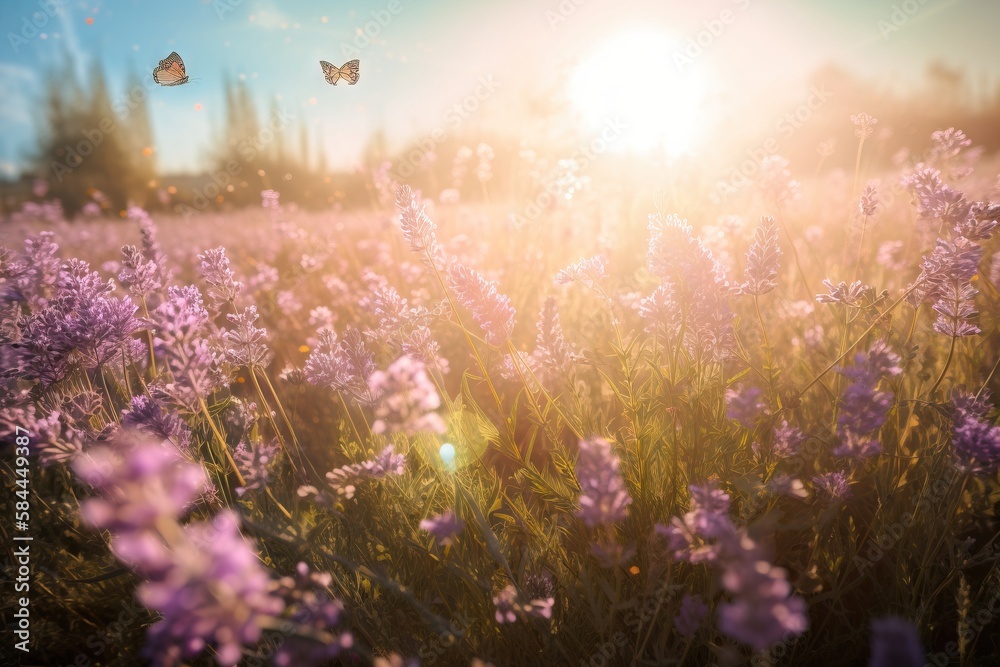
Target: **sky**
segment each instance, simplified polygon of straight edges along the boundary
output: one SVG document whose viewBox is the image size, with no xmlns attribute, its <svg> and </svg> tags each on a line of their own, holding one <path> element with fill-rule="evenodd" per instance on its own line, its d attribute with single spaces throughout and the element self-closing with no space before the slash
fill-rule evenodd
<svg viewBox="0 0 1000 667">
<path fill-rule="evenodd" d="M 552 95 L 564 85 L 584 118 L 614 111 L 610 98 L 651 105 L 646 115 L 669 118 L 671 126 L 695 123 L 708 98 L 736 105 L 765 96 L 801 98 L 801 84 L 814 68 L 832 62 L 873 80 L 904 87 L 918 80 L 928 61 L 936 59 L 967 72 L 970 79 L 1000 79 L 1000 3 L 993 0 L 591 0 L 288 0 L 115 0 L 3 0 L 0 7 L 0 175 L 14 176 L 33 147 L 45 73 L 72 71 L 82 78 L 96 61 L 103 65 L 115 98 L 121 97 L 130 70 L 145 76 L 174 49 L 182 55 L 192 82 L 181 87 L 151 87 L 149 94 L 157 163 L 166 174 L 199 169 L 223 120 L 223 82 L 226 77 L 245 79 L 263 111 L 272 99 L 306 123 L 336 169 L 354 165 L 372 132 L 383 127 L 393 147 L 427 135 L 435 128 L 473 130 L 503 125 L 509 131 L 527 96 Z M 318 60 L 340 64 L 356 56 L 361 62 L 358 86 L 330 86 L 324 81 Z M 46 6 L 59 8 L 51 18 L 43 13 Z M 466 104 L 459 123 L 453 109 Z"/>
</svg>

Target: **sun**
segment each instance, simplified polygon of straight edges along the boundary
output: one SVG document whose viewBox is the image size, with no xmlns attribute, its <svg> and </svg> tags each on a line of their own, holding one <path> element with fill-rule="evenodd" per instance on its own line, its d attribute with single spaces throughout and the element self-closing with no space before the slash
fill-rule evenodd
<svg viewBox="0 0 1000 667">
<path fill-rule="evenodd" d="M 666 34 L 649 31 L 627 32 L 598 47 L 579 65 L 568 83 L 570 99 L 583 118 L 588 130 L 595 130 L 618 118 L 628 127 L 626 133 L 609 149 L 643 153 L 661 148 L 668 156 L 676 156 L 692 151 L 702 130 L 703 82 L 694 68 L 680 69 L 673 55 L 682 48 Z"/>
</svg>

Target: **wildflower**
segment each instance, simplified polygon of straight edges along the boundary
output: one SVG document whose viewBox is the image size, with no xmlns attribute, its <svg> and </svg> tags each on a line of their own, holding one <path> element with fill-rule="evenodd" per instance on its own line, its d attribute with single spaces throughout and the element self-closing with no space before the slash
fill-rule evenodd
<svg viewBox="0 0 1000 667">
<path fill-rule="evenodd" d="M 945 130 L 932 132 L 931 138 L 933 143 L 930 161 L 940 164 L 955 157 L 964 149 L 969 147 L 972 143 L 963 132 L 952 127 Z"/>
<path fill-rule="evenodd" d="M 824 279 L 823 284 L 830 292 L 826 294 L 818 294 L 815 299 L 821 303 L 841 303 L 849 306 L 858 307 L 863 297 L 871 288 L 865 285 L 860 281 L 854 281 L 849 285 L 842 280 L 838 285 L 834 285 L 829 279 Z"/>
<path fill-rule="evenodd" d="M 711 253 L 700 240 L 693 236 L 691 228 L 686 221 L 675 215 L 666 217 L 656 214 L 649 217 L 649 241 L 647 259 L 650 271 L 665 283 L 669 283 L 674 302 L 687 304 L 686 311 L 682 325 L 685 333 L 685 343 L 689 351 L 699 357 L 706 355 L 717 362 L 730 357 L 735 344 L 733 325 L 733 314 L 726 301 L 729 290 L 722 266 L 716 262 Z"/>
<path fill-rule="evenodd" d="M 763 392 L 758 387 L 748 386 L 736 389 L 730 389 L 726 391 L 727 417 L 739 422 L 745 428 L 752 428 L 757 420 L 766 409 L 768 405 L 760 399 Z"/>
<path fill-rule="evenodd" d="M 876 387 L 883 378 L 898 376 L 902 371 L 899 365 L 900 358 L 879 340 L 867 352 L 855 354 L 853 367 L 837 368 L 838 372 L 849 379 L 850 383 L 844 390 L 837 422 L 837 432 L 842 444 L 833 452 L 837 456 L 868 457 L 880 451 L 881 446 L 876 437 L 893 402 L 894 394 L 888 391 L 878 391 Z"/>
<path fill-rule="evenodd" d="M 952 443 L 953 455 L 960 469 L 972 473 L 991 474 L 1000 468 L 1000 427 L 991 425 L 986 419 L 990 395 L 988 390 L 984 390 L 978 399 L 962 390 L 956 390 L 951 398 L 954 409 L 952 420 Z"/>
<path fill-rule="evenodd" d="M 191 443 L 191 432 L 189 428 L 178 416 L 167 411 L 161 402 L 154 398 L 143 395 L 137 395 L 131 400 L 129 409 L 124 410 L 122 414 L 122 426 L 129 427 L 146 432 L 162 440 L 171 440 L 179 449 L 187 449 Z"/>
<path fill-rule="evenodd" d="M 737 288 L 740 294 L 759 295 L 765 294 L 777 288 L 777 274 L 779 267 L 779 260 L 782 254 L 778 242 L 778 233 L 773 218 L 766 216 L 761 218 L 761 222 L 754 234 L 754 240 L 747 254 L 747 265 L 745 271 L 746 281 Z"/>
<path fill-rule="evenodd" d="M 345 332 L 343 339 L 339 340 L 334 330 L 324 329 L 319 332 L 319 343 L 307 359 L 304 370 L 306 378 L 311 384 L 328 387 L 338 391 L 345 391 L 363 404 L 372 404 L 374 400 L 369 388 L 368 379 L 375 370 L 375 366 L 372 354 L 366 348 L 363 337 L 357 329 L 348 328 Z"/>
<path fill-rule="evenodd" d="M 216 312 L 227 303 L 233 303 L 242 291 L 244 285 L 236 280 L 224 247 L 219 247 L 205 251 L 197 256 L 200 261 L 200 273 L 208 285 L 207 296 L 211 307 Z"/>
<path fill-rule="evenodd" d="M 549 296 L 543 303 L 537 326 L 536 348 L 533 355 L 544 373 L 569 375 L 578 356 L 566 342 L 561 325 L 555 299 Z"/>
<path fill-rule="evenodd" d="M 674 619 L 674 625 L 680 635 L 687 639 L 692 639 L 703 620 L 707 615 L 708 608 L 700 596 L 692 596 L 686 594 L 682 599 L 678 613 Z"/>
<path fill-rule="evenodd" d="M 404 354 L 384 371 L 375 371 L 368 379 L 369 393 L 378 399 L 376 414 L 377 419 L 372 426 L 372 432 L 379 434 L 391 431 L 397 431 L 412 435 L 421 432 L 444 433 L 447 429 L 440 416 L 435 412 L 441 405 L 440 397 L 426 372 L 423 362 Z"/>
<path fill-rule="evenodd" d="M 641 318 L 646 321 L 645 331 L 659 338 L 666 347 L 680 333 L 680 309 L 673 298 L 673 291 L 669 282 L 664 281 L 647 297 L 643 298 L 639 304 L 638 313 Z"/>
<path fill-rule="evenodd" d="M 350 464 L 336 468 L 326 474 L 327 482 L 338 498 L 349 500 L 353 498 L 358 484 L 367 479 L 379 479 L 391 475 L 400 475 L 404 472 L 406 460 L 404 455 L 394 453 L 394 447 L 390 444 L 374 459 L 355 464 Z M 328 501 L 326 496 L 314 487 L 308 486 L 298 488 L 298 495 L 302 497 L 313 496 L 320 502 Z"/>
<path fill-rule="evenodd" d="M 124 245 L 122 249 L 122 268 L 118 276 L 119 282 L 129 290 L 132 295 L 146 300 L 154 291 L 158 290 L 161 286 L 158 268 L 154 262 L 145 259 L 139 249 L 133 245 Z"/>
<path fill-rule="evenodd" d="M 295 636 L 286 637 L 274 655 L 273 662 L 279 667 L 290 667 L 297 665 L 323 664 L 338 657 L 343 651 L 352 647 L 354 643 L 353 635 L 349 632 L 336 630 L 343 620 L 344 606 L 340 601 L 330 598 L 325 591 L 333 582 L 330 573 L 311 572 L 307 564 L 300 562 L 296 568 L 295 576 L 282 577 L 277 583 L 275 593 L 285 601 L 289 620 L 299 627 L 308 630 L 313 639 L 307 639 Z"/>
<path fill-rule="evenodd" d="M 508 297 L 499 291 L 495 282 L 488 280 L 475 270 L 455 262 L 449 267 L 448 278 L 458 301 L 472 312 L 474 318 L 484 332 L 486 341 L 492 345 L 499 345 L 510 339 L 515 322 L 515 312 Z"/>
<path fill-rule="evenodd" d="M 710 562 L 720 567 L 720 582 L 731 597 L 731 601 L 721 603 L 718 608 L 718 626 L 725 634 L 758 650 L 766 649 L 778 640 L 803 633 L 809 627 L 805 600 L 793 594 L 785 570 L 773 566 L 765 559 L 758 544 L 743 530 L 736 528 L 728 517 L 729 496 L 711 484 L 692 486 L 691 510 L 682 518 L 674 517 L 671 526 L 656 525 L 656 531 L 668 537 L 669 546 L 676 557 L 693 563 Z"/>
<path fill-rule="evenodd" d="M 527 617 L 533 616 L 545 619 L 551 619 L 554 602 L 554 598 L 534 599 L 526 603 L 522 602 L 516 588 L 511 584 L 509 584 L 493 598 L 495 610 L 494 617 L 498 624 L 511 623 L 516 622 L 520 616 Z"/>
<path fill-rule="evenodd" d="M 498 595 L 493 598 L 495 609 L 494 617 L 498 624 L 511 623 L 515 622 L 517 618 L 515 611 L 515 606 L 517 598 L 517 589 L 512 585 L 507 585 Z"/>
<path fill-rule="evenodd" d="M 409 244 L 412 251 L 424 256 L 424 260 L 432 265 L 439 265 L 444 260 L 444 251 L 437 239 L 436 232 L 436 226 L 431 220 L 426 213 L 425 207 L 407 185 L 403 185 L 396 190 L 395 201 L 400 214 L 400 224 L 404 237 Z"/>
<path fill-rule="evenodd" d="M 256 306 L 251 305 L 239 313 L 227 315 L 227 319 L 235 325 L 234 329 L 223 332 L 223 337 L 227 344 L 226 354 L 235 365 L 251 367 L 262 368 L 266 367 L 273 357 L 273 353 L 267 348 L 266 341 L 267 333 L 265 329 L 253 326 L 258 318 Z"/>
<path fill-rule="evenodd" d="M 82 452 L 83 446 L 81 435 L 77 430 L 67 427 L 61 411 L 54 410 L 45 415 L 38 414 L 38 410 L 32 402 L 22 405 L 11 405 L 0 408 L 0 441 L 12 443 L 16 435 L 21 434 L 26 430 L 28 434 L 28 445 L 30 453 L 38 456 L 43 466 L 66 463 L 72 461 Z"/>
<path fill-rule="evenodd" d="M 868 185 L 862 195 L 859 204 L 859 210 L 860 214 L 866 217 L 873 216 L 877 210 L 878 202 L 878 196 L 877 189 L 872 185 Z"/>
<path fill-rule="evenodd" d="M 813 483 L 817 491 L 821 492 L 827 499 L 832 500 L 845 499 L 850 497 L 851 493 L 848 479 L 845 473 L 841 471 L 824 473 L 813 478 Z"/>
<path fill-rule="evenodd" d="M 275 459 L 280 449 L 280 445 L 276 442 L 266 445 L 262 443 L 255 446 L 249 445 L 245 442 L 240 442 L 234 452 L 234 459 L 246 482 L 244 486 L 236 487 L 237 495 L 242 496 L 248 491 L 264 488 L 269 480 Z"/>
<path fill-rule="evenodd" d="M 464 529 L 464 521 L 455 514 L 454 511 L 449 510 L 445 512 L 420 522 L 420 529 L 429 532 L 434 535 L 438 543 L 443 546 L 447 546 L 452 544 L 455 537 Z"/>
<path fill-rule="evenodd" d="M 787 422 L 783 420 L 780 427 L 775 427 L 771 450 L 779 459 L 787 459 L 797 454 L 800 446 L 806 440 L 806 436 L 797 428 L 793 426 L 789 426 Z"/>
<path fill-rule="evenodd" d="M 851 116 L 850 119 L 855 126 L 855 135 L 863 141 L 871 137 L 874 131 L 874 127 L 878 122 L 878 120 L 866 113 L 860 113 Z"/>
<path fill-rule="evenodd" d="M 611 443 L 601 437 L 591 437 L 580 442 L 576 472 L 581 490 L 579 501 L 580 508 L 575 513 L 590 527 L 617 522 L 627 517 L 627 509 L 632 501 L 619 471 L 620 462 L 617 456 L 613 454 Z"/>
<path fill-rule="evenodd" d="M 869 662 L 869 667 L 922 667 L 925 663 L 925 654 L 920 642 L 918 630 L 911 622 L 897 617 L 886 617 L 888 618 L 873 619 L 871 624 L 873 636 L 871 656 Z"/>
<path fill-rule="evenodd" d="M 128 441 L 128 434 L 123 434 L 117 448 L 106 446 L 93 447 L 73 462 L 73 469 L 82 480 L 101 492 L 101 496 L 86 500 L 81 506 L 81 515 L 91 526 L 116 532 L 152 528 L 161 517 L 175 520 L 185 515 L 191 503 L 205 487 L 207 480 L 204 469 L 199 465 L 186 461 L 174 447 L 154 440 L 140 438 Z"/>
<path fill-rule="evenodd" d="M 577 262 L 559 271 L 554 279 L 555 285 L 565 285 L 575 281 L 588 288 L 596 291 L 601 282 L 607 277 L 604 258 L 597 256 L 589 258 L 582 258 Z"/>
<path fill-rule="evenodd" d="M 183 529 L 185 540 L 172 545 L 169 567 L 163 575 L 153 577 L 140 585 L 136 595 L 144 605 L 159 614 L 161 619 L 149 628 L 145 654 L 157 664 L 176 664 L 178 658 L 190 658 L 200 654 L 206 645 L 214 646 L 216 661 L 222 666 L 235 666 L 243 657 L 243 645 L 255 645 L 261 637 L 264 622 L 281 614 L 285 607 L 284 601 L 272 593 L 271 577 L 250 545 L 239 532 L 239 519 L 232 511 L 223 511 L 210 522 L 192 524 Z"/>
</svg>

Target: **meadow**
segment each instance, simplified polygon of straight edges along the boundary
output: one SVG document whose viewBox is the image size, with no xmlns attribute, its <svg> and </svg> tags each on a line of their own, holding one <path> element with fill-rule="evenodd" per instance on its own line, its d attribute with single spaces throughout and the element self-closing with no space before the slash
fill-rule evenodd
<svg viewBox="0 0 1000 667">
<path fill-rule="evenodd" d="M 1000 215 L 999 163 L 977 153 L 959 130 L 940 128 L 926 153 L 874 174 L 860 167 L 876 124 L 863 114 L 856 117 L 856 170 L 794 173 L 780 156 L 768 156 L 747 186 L 721 196 L 714 184 L 679 181 L 644 200 L 572 170 L 548 183 L 527 163 L 514 197 L 490 200 L 489 170 L 479 172 L 484 196 L 466 203 L 452 187 L 421 193 L 390 179 L 388 167 L 366 175 L 376 204 L 366 211 L 304 211 L 282 203 L 280 189 L 263 191 L 259 208 L 182 216 L 129 208 L 125 216 L 64 220 L 40 198 L 0 224 L 0 436 L 3 440 L 5 578 L 18 580 L 14 548 L 30 543 L 30 586 L 0 604 L 6 626 L 25 630 L 33 658 L 46 664 L 393 665 L 1000 665 L 1000 433 L 992 395 L 999 387 L 1000 261 L 994 236 Z M 2 647 L 5 665 L 22 659 L 9 642 Z M 23 596 L 30 598 L 30 624 L 18 621 Z"/>
</svg>

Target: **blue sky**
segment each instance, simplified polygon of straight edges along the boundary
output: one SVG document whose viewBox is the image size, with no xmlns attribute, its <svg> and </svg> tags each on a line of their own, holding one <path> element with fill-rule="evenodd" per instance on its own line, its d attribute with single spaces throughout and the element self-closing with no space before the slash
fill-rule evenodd
<svg viewBox="0 0 1000 667">
<path fill-rule="evenodd" d="M 605 42 L 636 29 L 657 30 L 679 52 L 725 10 L 736 17 L 703 51 L 693 66 L 715 92 L 723 91 L 729 99 L 781 92 L 821 63 L 835 62 L 873 79 L 905 84 L 916 79 L 932 58 L 966 69 L 971 79 L 997 76 L 1000 63 L 1000 3 L 993 0 L 712 0 L 701 3 L 672 0 L 415 0 L 323 1 L 233 0 L 115 1 L 49 0 L 63 9 L 34 35 L 23 26 L 40 7 L 38 0 L 6 0 L 0 4 L 0 128 L 0 172 L 14 173 L 31 147 L 43 72 L 55 68 L 86 72 L 96 59 L 103 63 L 115 96 L 120 96 L 130 67 L 144 76 L 173 49 L 183 55 L 192 84 L 152 90 L 150 100 L 158 162 L 165 171 L 197 169 L 222 119 L 223 76 L 246 78 L 263 111 L 272 97 L 300 116 L 323 142 L 333 167 L 352 165 L 373 129 L 384 126 L 393 145 L 418 137 L 440 124 L 448 108 L 474 91 L 481 76 L 494 76 L 501 86 L 469 121 L 469 130 L 507 120 L 528 92 L 544 91 L 564 77 L 566 64 L 586 57 Z M 316 61 L 345 62 L 344 45 L 351 45 L 367 23 L 376 39 L 358 49 L 362 76 L 358 86 L 328 86 Z M 63 63 L 63 48 L 72 56 Z M 374 23 L 377 13 L 386 25 Z"/>
</svg>

